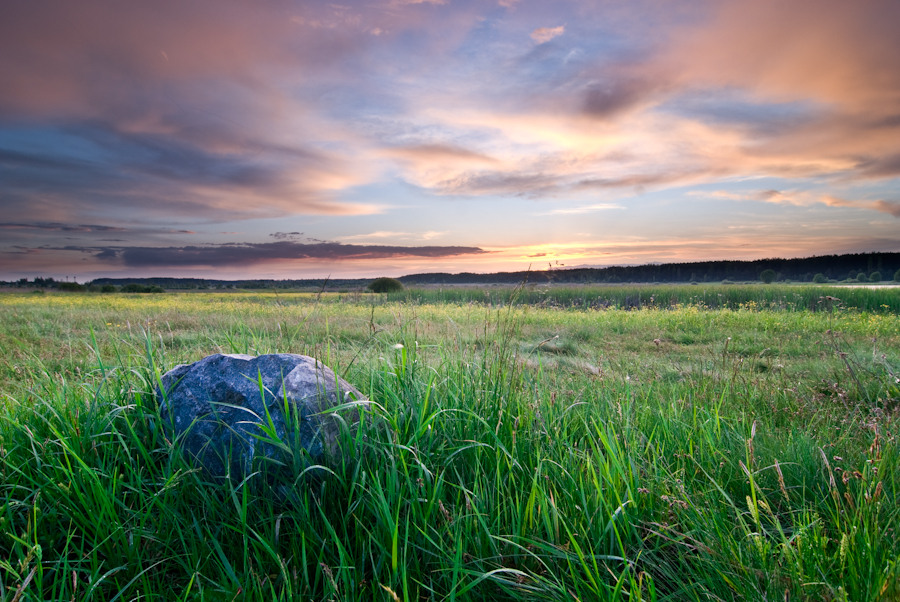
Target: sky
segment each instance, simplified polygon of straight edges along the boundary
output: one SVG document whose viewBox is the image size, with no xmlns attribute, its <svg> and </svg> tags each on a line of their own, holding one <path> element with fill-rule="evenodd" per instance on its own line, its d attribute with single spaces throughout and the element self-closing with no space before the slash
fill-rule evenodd
<svg viewBox="0 0 900 602">
<path fill-rule="evenodd" d="M 334 3 L 284 0 L 155 0 L 7 0 L 0 12 L 0 279 L 179 276 L 209 278 L 360 278 L 430 272 L 475 272 L 900 251 L 900 2 L 893 0 L 371 0 Z"/>
</svg>

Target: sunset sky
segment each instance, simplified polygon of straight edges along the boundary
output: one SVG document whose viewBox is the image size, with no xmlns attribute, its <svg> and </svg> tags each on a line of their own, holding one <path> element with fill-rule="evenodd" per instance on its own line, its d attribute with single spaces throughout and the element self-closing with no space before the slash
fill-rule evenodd
<svg viewBox="0 0 900 602">
<path fill-rule="evenodd" d="M 254 278 L 364 277 L 429 272 L 490 271 L 720 259 L 743 259 L 900 250 L 900 5 L 897 0 L 574 0 L 348 0 L 338 3 L 281 0 L 11 1 L 0 7 L 0 279 L 147 276 Z"/>
</svg>

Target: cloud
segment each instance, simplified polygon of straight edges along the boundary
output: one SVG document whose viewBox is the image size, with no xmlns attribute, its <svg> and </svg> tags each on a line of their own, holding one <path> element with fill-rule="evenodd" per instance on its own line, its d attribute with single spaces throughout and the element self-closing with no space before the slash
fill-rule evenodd
<svg viewBox="0 0 900 602">
<path fill-rule="evenodd" d="M 595 204 L 586 206 L 554 209 L 543 213 L 538 213 L 538 215 L 577 215 L 610 210 L 621 210 L 626 208 L 623 205 L 611 203 L 603 203 L 601 204 Z"/>
<path fill-rule="evenodd" d="M 541 27 L 532 31 L 530 35 L 533 41 L 538 44 L 543 44 L 565 33 L 565 26 L 558 26 L 556 27 Z"/>
<path fill-rule="evenodd" d="M 822 202 L 829 206 L 861 208 L 881 212 L 892 216 L 896 218 L 900 218 L 900 201 L 877 200 L 873 201 L 852 201 L 829 195 L 822 196 Z"/>
<path fill-rule="evenodd" d="M 0 101 L 0 110 L 32 115 L 51 112 L 55 115 L 105 117 L 111 107 L 120 116 L 146 114 L 147 100 L 169 100 L 169 104 L 207 100 L 211 109 L 222 109 L 223 101 L 250 90 L 266 101 L 284 97 L 259 67 L 284 73 L 288 66 L 297 75 L 324 72 L 367 45 L 357 34 L 364 27 L 355 16 L 333 5 L 271 6 L 262 11 L 234 0 L 221 0 L 215 10 L 174 0 L 161 0 L 153 5 L 86 0 L 75 5 L 62 2 L 49 7 L 23 3 L 8 11 L 0 26 L 0 45 L 14 51 L 0 53 L 0 70 L 4 75 L 8 89 Z M 301 22 L 322 21 L 337 25 L 319 33 L 297 32 Z M 222 95 L 221 81 L 231 81 L 227 95 Z M 197 78 L 203 78 L 203 86 L 197 86 Z"/>
<path fill-rule="evenodd" d="M 900 201 L 894 201 L 878 200 L 871 203 L 871 206 L 874 210 L 889 214 L 896 218 L 900 218 Z"/>
<path fill-rule="evenodd" d="M 43 222 L 45 223 L 17 223 L 5 222 L 0 224 L 0 229 L 33 230 L 37 230 L 67 232 L 127 232 L 128 229 L 114 226 L 92 225 L 81 225 Z M 180 231 L 184 233 L 189 231 Z"/>
<path fill-rule="evenodd" d="M 402 246 L 341 244 L 336 242 L 302 243 L 283 241 L 270 243 L 227 244 L 204 246 L 162 247 L 113 247 L 94 250 L 97 259 L 119 261 L 128 267 L 240 266 L 282 260 L 307 260 L 311 259 L 335 261 L 374 260 L 393 258 L 442 258 L 486 253 L 482 249 L 475 247 L 451 246 Z"/>
<path fill-rule="evenodd" d="M 895 95 L 900 86 L 900 40 L 894 33 L 892 24 L 900 20 L 900 5 L 890 0 L 865 0 L 849 3 L 838 0 L 802 0 L 786 3 L 775 0 L 715 4 L 712 18 L 687 28 L 676 36 L 670 58 L 682 76 L 719 85 L 735 85 L 751 90 L 759 95 L 777 99 L 815 99 L 854 110 L 867 108 L 896 115 L 898 100 Z"/>
<path fill-rule="evenodd" d="M 172 216 L 214 216 L 220 220 L 292 214 L 368 215 L 379 210 L 372 205 L 339 203 L 334 191 L 364 182 L 367 170 L 354 167 L 341 158 L 319 150 L 287 147 L 262 141 L 244 142 L 240 151 L 230 150 L 226 137 L 208 141 L 208 148 L 200 144 L 203 136 L 169 135 L 122 131 L 109 124 L 85 123 L 67 127 L 59 136 L 60 144 L 51 146 L 39 154 L 0 150 L 0 174 L 6 183 L 5 192 L 26 216 L 33 218 L 45 213 L 46 208 L 37 209 L 33 201 L 37 196 L 45 203 L 65 205 L 68 211 L 84 212 L 88 208 L 105 213 L 122 207 L 123 199 L 131 199 L 129 204 L 146 215 L 156 213 Z M 83 149 L 79 156 L 70 156 L 66 151 L 67 145 L 77 145 Z"/>
<path fill-rule="evenodd" d="M 690 197 L 720 199 L 734 201 L 739 201 L 755 199 L 755 195 L 750 195 L 744 192 L 737 192 L 722 190 L 718 190 L 710 191 L 703 190 L 699 191 L 691 191 L 686 194 Z"/>
<path fill-rule="evenodd" d="M 447 3 L 448 0 L 391 0 L 391 4 L 394 6 L 417 5 L 422 4 L 443 5 Z"/>
<path fill-rule="evenodd" d="M 584 112 L 591 117 L 605 119 L 613 117 L 627 110 L 638 108 L 647 103 L 651 103 L 658 100 L 657 96 L 665 87 L 661 82 L 645 80 L 637 77 L 620 77 L 589 84 L 586 89 L 584 99 Z"/>
<path fill-rule="evenodd" d="M 525 197 L 548 196 L 558 191 L 563 183 L 562 178 L 557 174 L 530 171 L 500 172 L 465 172 L 438 183 L 435 188 L 443 194 L 470 195 L 474 196 L 493 195 Z"/>
<path fill-rule="evenodd" d="M 487 154 L 456 145 L 438 144 L 421 144 L 392 147 L 385 149 L 381 154 L 390 159 L 395 160 L 402 171 L 404 178 L 418 186 L 432 190 L 441 194 L 458 194 L 459 191 L 450 190 L 455 186 L 450 183 L 482 173 L 491 173 L 498 170 L 503 170 L 503 162 Z"/>
<path fill-rule="evenodd" d="M 632 188 L 641 191 L 648 187 L 660 187 L 667 184 L 681 183 L 704 174 L 706 172 L 682 172 L 674 169 L 669 173 L 645 173 L 629 174 L 616 177 L 587 179 L 577 182 L 576 186 L 581 189 L 590 189 L 597 188 L 601 189 Z"/>
<path fill-rule="evenodd" d="M 677 90 L 686 95 L 721 95 L 718 106 L 708 104 L 695 119 L 719 119 L 737 106 L 744 113 L 734 125 L 743 137 L 740 149 L 745 158 L 769 164 L 793 165 L 822 176 L 838 175 L 846 180 L 892 177 L 899 173 L 896 158 L 900 153 L 900 40 L 890 23 L 900 22 L 900 4 L 891 0 L 865 0 L 850 3 L 839 0 L 799 0 L 789 3 L 772 0 L 714 3 L 708 16 L 674 30 L 668 42 L 651 60 L 655 69 L 670 75 Z M 734 96 L 743 96 L 743 108 L 734 104 Z"/>
<path fill-rule="evenodd" d="M 338 197 L 343 190 L 371 181 L 375 174 L 353 149 L 362 149 L 351 128 L 314 111 L 315 103 L 294 93 L 298 84 L 325 75 L 333 82 L 348 76 L 331 67 L 367 47 L 357 34 L 369 27 L 349 11 L 332 6 L 292 8 L 286 5 L 257 10 L 238 2 L 223 0 L 215 10 L 170 0 L 162 0 L 153 11 L 141 4 L 125 4 L 88 0 L 76 6 L 59 2 L 50 10 L 25 3 L 7 12 L 0 24 L 0 67 L 6 92 L 0 97 L 0 177 L 5 183 L 4 205 L 38 219 L 38 200 L 56 216 L 82 221 L 92 213 L 160 211 L 174 218 L 240 219 L 289 214 L 368 214 L 378 210 L 370 205 L 342 203 Z M 326 31 L 310 30 L 293 18 L 295 10 L 331 25 Z"/>
<path fill-rule="evenodd" d="M 830 194 L 822 194 L 811 191 L 790 191 L 764 190 L 748 197 L 770 203 L 785 204 L 800 206 L 810 206 L 816 204 L 823 204 L 830 207 L 842 207 L 869 210 L 887 214 L 900 219 L 900 201 L 879 199 L 875 200 L 860 199 L 856 200 L 847 199 Z"/>
<path fill-rule="evenodd" d="M 385 154 L 415 162 L 444 162 L 449 161 L 453 162 L 483 164 L 495 164 L 499 161 L 493 157 L 458 146 L 439 144 L 422 144 L 386 149 Z"/>
<path fill-rule="evenodd" d="M 339 241 L 365 241 L 372 240 L 391 239 L 396 241 L 405 240 L 422 240 L 427 241 L 445 235 L 447 232 L 430 231 L 420 232 L 386 231 L 382 230 L 363 234 L 347 235 L 339 237 Z"/>
<path fill-rule="evenodd" d="M 869 159 L 866 159 L 860 162 L 859 167 L 860 172 L 866 176 L 877 178 L 891 178 L 900 177 L 900 153 Z"/>
</svg>

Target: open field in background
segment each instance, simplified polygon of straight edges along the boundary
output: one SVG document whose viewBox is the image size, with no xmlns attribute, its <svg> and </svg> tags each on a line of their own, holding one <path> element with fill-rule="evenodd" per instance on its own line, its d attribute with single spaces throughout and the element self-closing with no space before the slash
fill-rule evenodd
<svg viewBox="0 0 900 602">
<path fill-rule="evenodd" d="M 892 285 L 859 285 L 837 286 L 793 285 L 767 286 L 756 284 L 708 285 L 586 285 L 576 286 L 536 284 L 523 287 L 512 294 L 509 286 L 483 287 L 443 287 L 435 286 L 389 294 L 387 298 L 393 301 L 407 300 L 422 303 L 482 303 L 490 305 L 503 305 L 508 304 L 571 309 L 673 309 L 689 306 L 705 309 L 803 310 L 824 311 L 841 308 L 881 313 L 900 313 L 900 290 Z"/>
<path fill-rule="evenodd" d="M 126 294 L 7 294 L 0 296 L 0 490 L 0 599 L 187 600 L 393 600 L 897 600 L 900 596 L 900 461 L 900 290 L 890 289 L 702 285 L 677 287 L 417 289 L 395 295 L 258 293 Z M 258 481 L 211 483 L 180 458 L 160 428 L 153 385 L 163 371 L 216 352 L 309 354 L 323 360 L 377 403 L 341 460 L 292 475 L 272 487 Z"/>
</svg>

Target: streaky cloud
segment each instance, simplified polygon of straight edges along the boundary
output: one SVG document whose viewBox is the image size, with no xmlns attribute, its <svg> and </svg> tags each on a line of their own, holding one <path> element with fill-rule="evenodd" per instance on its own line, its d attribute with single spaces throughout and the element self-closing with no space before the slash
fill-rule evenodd
<svg viewBox="0 0 900 602">
<path fill-rule="evenodd" d="M 421 144 L 388 149 L 387 154 L 396 156 L 403 159 L 438 161 L 461 161 L 491 164 L 499 161 L 490 156 L 457 146 L 441 144 Z"/>
<path fill-rule="evenodd" d="M 894 216 L 892 217 L 900 218 L 900 201 L 895 201 L 877 200 L 872 203 L 871 207 L 876 210 Z"/>
<path fill-rule="evenodd" d="M 591 213 L 600 211 L 615 210 L 620 210 L 625 209 L 624 205 L 611 203 L 603 203 L 584 206 L 554 209 L 546 212 L 539 213 L 538 215 L 578 215 Z"/>
<path fill-rule="evenodd" d="M 52 223 L 47 222 L 41 223 L 24 223 L 4 222 L 0 224 L 0 229 L 31 230 L 57 231 L 64 232 L 125 232 L 130 229 L 120 227 L 99 225 Z"/>
<path fill-rule="evenodd" d="M 900 219 L 900 201 L 879 200 L 869 201 L 858 201 L 850 200 L 828 195 L 822 196 L 822 202 L 829 206 L 859 208 L 868 209 L 887 214 Z"/>
<path fill-rule="evenodd" d="M 232 243 L 206 246 L 158 247 L 112 247 L 95 250 L 95 255 L 98 259 L 121 261 L 126 267 L 149 267 L 206 266 L 214 267 L 239 266 L 282 260 L 369 260 L 395 258 L 439 258 L 488 253 L 479 247 L 451 246 L 415 246 L 357 245 L 333 242 L 301 243 L 289 241 L 267 243 Z"/>
</svg>

